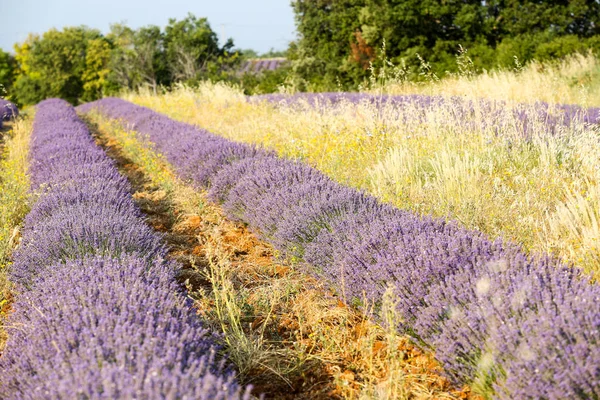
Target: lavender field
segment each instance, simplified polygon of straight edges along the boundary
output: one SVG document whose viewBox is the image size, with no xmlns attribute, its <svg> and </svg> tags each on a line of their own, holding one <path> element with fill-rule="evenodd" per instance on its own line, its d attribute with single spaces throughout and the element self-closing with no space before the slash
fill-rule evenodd
<svg viewBox="0 0 600 400">
<path fill-rule="evenodd" d="M 261 237 L 271 243 L 286 256 L 301 260 L 305 266 L 344 294 L 346 301 L 359 307 L 369 302 L 380 304 L 387 290 L 391 290 L 398 314 L 403 317 L 396 329 L 410 334 L 419 342 L 433 349 L 445 372 L 455 384 L 476 382 L 486 386 L 499 398 L 592 398 L 598 394 L 598 382 L 599 289 L 582 271 L 547 255 L 528 255 L 517 245 L 507 241 L 491 240 L 479 232 L 466 229 L 453 221 L 420 216 L 381 203 L 368 194 L 339 185 L 318 171 L 302 163 L 282 159 L 262 149 L 225 140 L 189 125 L 176 122 L 152 111 L 121 100 L 109 98 L 81 107 L 81 111 L 96 110 L 147 137 L 175 168 L 178 175 L 198 187 L 206 187 L 212 200 L 221 204 L 230 218 L 245 222 Z M 553 125 L 571 123 L 571 115 L 567 112 Z M 580 118 L 592 118 L 598 110 L 586 110 Z"/>
<path fill-rule="evenodd" d="M 600 0 L 538 1 L 476 1 L 290 0 L 42 2 L 36 0 L 0 6 L 0 253 L 0 400 L 600 400 Z"/>
<path fill-rule="evenodd" d="M 233 372 L 218 356 L 214 336 L 194 314 L 188 301 L 175 283 L 175 267 L 168 261 L 160 237 L 147 226 L 131 198 L 127 181 L 119 174 L 111 160 L 94 143 L 88 130 L 67 102 L 55 99 L 42 102 L 37 107 L 32 132 L 29 161 L 30 189 L 36 200 L 24 222 L 21 244 L 15 254 L 9 276 L 16 298 L 6 325 L 19 328 L 10 331 L 1 359 L 2 381 L 0 391 L 5 399 L 74 398 L 170 398 L 188 399 L 247 398 L 248 394 L 235 382 Z"/>
<path fill-rule="evenodd" d="M 176 119 L 123 99 L 109 97 L 74 108 L 60 99 L 44 100 L 16 124 L 12 139 L 7 139 L 2 175 L 7 207 L 2 209 L 3 347 L 0 359 L 0 392 L 3 399 L 123 398 L 164 399 L 313 398 L 405 398 L 592 399 L 600 397 L 600 292 L 595 247 L 540 247 L 512 234 L 498 220 L 494 231 L 464 221 L 459 207 L 438 211 L 439 203 L 421 196 L 425 208 L 408 207 L 393 198 L 415 188 L 408 180 L 401 191 L 381 192 L 394 179 L 385 150 L 361 166 L 379 187 L 348 180 L 344 163 L 337 163 L 339 173 L 314 160 L 319 147 L 305 146 L 302 158 L 281 150 L 282 139 L 268 133 L 264 141 L 231 140 L 231 134 L 216 134 L 184 121 L 189 109 L 171 110 Z M 351 93 L 258 96 L 230 101 L 224 107 L 296 118 L 319 115 L 328 122 L 350 116 L 364 119 L 366 110 L 381 118 L 371 124 L 371 136 L 399 135 L 401 125 L 419 138 L 420 153 L 410 154 L 425 172 L 425 163 L 417 159 L 440 137 L 472 156 L 473 171 L 456 172 L 454 186 L 475 170 L 482 177 L 455 193 L 457 203 L 465 200 L 467 186 L 482 183 L 486 167 L 496 178 L 506 167 L 490 149 L 500 143 L 512 165 L 522 163 L 517 182 L 532 179 L 524 170 L 544 172 L 543 156 L 552 158 L 550 175 L 569 191 L 585 180 L 589 201 L 596 162 L 564 150 L 583 140 L 594 144 L 600 109 L 573 105 L 532 104 L 421 95 L 391 96 Z M 343 334 L 362 345 L 351 357 L 341 349 L 326 352 L 327 336 Z M 308 289 L 322 294 L 326 302 L 313 302 L 295 314 L 285 311 L 298 307 Z M 355 317 L 317 318 L 307 333 L 303 320 L 338 308 Z M 483 140 L 489 168 L 467 143 Z M 147 204 L 153 196 L 176 204 L 164 212 Z M 258 260 L 265 265 L 262 277 L 240 273 Z M 353 161 L 368 159 L 360 153 L 374 147 L 344 147 Z M 14 104 L 2 103 L 8 121 L 20 115 Z M 174 237 L 187 229 L 190 243 L 186 257 L 180 255 L 187 245 Z M 142 97 L 133 99 L 159 109 L 167 103 Z M 339 132 L 338 147 L 348 135 L 341 125 L 329 127 Z M 594 210 L 584 239 L 593 241 Z M 519 210 L 521 218 L 536 210 L 526 203 Z M 254 252 L 260 249 L 257 258 L 230 258 Z M 432 128 L 448 136 L 427 137 Z M 306 388 L 306 374 L 315 374 L 310 387 Z M 355 333 L 359 325 L 373 333 Z M 292 275 L 304 282 L 293 287 Z M 449 114 L 433 120 L 440 109 Z M 211 251 L 213 238 L 221 250 Z M 454 157 L 445 168 L 462 161 Z M 139 191 L 155 184 L 154 192 Z M 406 160 L 399 168 L 414 167 Z M 280 379 L 283 387 L 267 381 Z"/>
</svg>

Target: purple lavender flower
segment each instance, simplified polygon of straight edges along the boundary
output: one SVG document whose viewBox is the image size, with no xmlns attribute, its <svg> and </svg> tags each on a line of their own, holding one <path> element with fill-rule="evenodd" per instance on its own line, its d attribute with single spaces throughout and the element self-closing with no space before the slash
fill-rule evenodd
<svg viewBox="0 0 600 400">
<path fill-rule="evenodd" d="M 600 107 L 586 108 L 575 105 L 550 105 L 541 101 L 531 104 L 520 104 L 510 107 L 503 101 L 486 100 L 482 99 L 476 101 L 456 96 L 451 97 L 420 95 L 378 95 L 359 93 L 329 92 L 331 93 L 300 93 L 289 95 L 276 93 L 272 94 L 249 96 L 247 101 L 254 102 L 268 102 L 280 106 L 302 108 L 306 106 L 316 108 L 334 108 L 346 104 L 362 104 L 373 105 L 378 110 L 386 109 L 394 117 L 393 111 L 402 109 L 409 106 L 415 113 L 409 117 L 418 122 L 427 122 L 426 114 L 441 108 L 455 114 L 455 118 L 450 119 L 449 123 L 465 129 L 490 129 L 497 133 L 502 132 L 509 122 L 527 138 L 531 135 L 530 129 L 532 124 L 542 125 L 547 133 L 554 135 L 560 133 L 562 128 L 569 127 L 576 123 L 591 124 L 598 124 L 600 120 Z M 475 110 L 488 117 L 481 120 L 474 120 Z M 407 116 L 398 112 L 395 118 L 407 118 Z"/>
<path fill-rule="evenodd" d="M 526 254 L 518 245 L 500 240 L 492 241 L 480 232 L 465 229 L 454 222 L 420 216 L 380 203 L 372 196 L 338 184 L 309 166 L 276 157 L 259 149 L 229 141 L 120 99 L 108 98 L 78 108 L 82 113 L 96 108 L 107 117 L 119 120 L 155 145 L 157 150 L 165 155 L 179 175 L 199 187 L 209 188 L 209 196 L 221 204 L 229 216 L 247 223 L 257 233 L 288 255 L 301 258 L 312 271 L 327 280 L 348 302 L 361 306 L 365 300 L 379 307 L 384 292 L 392 285 L 401 320 L 397 329 L 412 335 L 419 343 L 433 348 L 448 377 L 455 383 L 477 383 L 486 385 L 500 398 L 600 398 L 600 289 L 577 269 L 547 256 Z M 310 103 L 353 101 L 392 102 L 400 106 L 409 102 L 422 102 L 425 106 L 435 104 L 441 99 L 419 96 L 384 98 L 363 95 L 327 94 L 306 96 Z M 540 104 L 539 113 L 554 127 L 570 123 L 576 117 L 595 124 L 598 110 L 564 106 L 562 115 L 554 117 Z M 521 128 L 526 135 L 531 109 L 523 111 Z M 472 104 L 458 103 L 457 113 L 472 113 Z M 290 98 L 273 95 L 273 101 L 286 101 Z M 491 114 L 499 108 L 486 103 Z"/>
<path fill-rule="evenodd" d="M 159 236 L 146 225 L 130 194 L 131 189 L 126 179 L 119 174 L 114 164 L 96 144 L 72 107 L 62 100 L 46 100 L 38 105 L 33 128 L 30 156 L 32 189 L 39 198 L 25 220 L 23 239 L 10 272 L 18 292 L 9 323 L 9 338 L 0 362 L 3 379 L 0 388 L 0 397 L 7 399 L 59 399 L 74 398 L 97 399 L 137 398 L 144 399 L 249 399 L 249 391 L 236 384 L 234 373 L 222 357 L 214 335 L 205 328 L 175 281 L 177 265 L 166 260 L 166 249 Z"/>
<path fill-rule="evenodd" d="M 16 105 L 9 101 L 2 99 L 0 99 L 0 124 L 2 120 L 3 121 L 8 121 L 17 117 L 19 114 L 18 107 L 17 109 Z"/>
</svg>

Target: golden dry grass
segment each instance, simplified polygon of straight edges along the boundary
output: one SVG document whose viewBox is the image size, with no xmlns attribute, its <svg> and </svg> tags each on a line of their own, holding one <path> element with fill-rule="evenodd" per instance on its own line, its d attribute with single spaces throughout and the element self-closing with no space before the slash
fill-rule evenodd
<svg viewBox="0 0 600 400">
<path fill-rule="evenodd" d="M 596 278 L 600 277 L 600 250 L 597 246 L 600 210 L 597 195 L 600 185 L 600 146 L 598 126 L 575 124 L 552 136 L 541 121 L 530 122 L 528 139 L 524 138 L 509 107 L 499 116 L 490 116 L 476 104 L 471 116 L 464 116 L 451 104 L 426 111 L 424 121 L 410 118 L 420 111 L 414 106 L 378 109 L 368 104 L 346 104 L 336 108 L 290 107 L 248 102 L 238 89 L 222 84 L 205 83 L 194 89 L 180 87 L 161 95 L 147 93 L 129 94 L 125 98 L 163 113 L 175 119 L 194 124 L 232 140 L 259 144 L 275 150 L 282 156 L 304 160 L 341 183 L 367 190 L 384 201 L 419 213 L 455 219 L 470 228 L 480 230 L 494 238 L 503 237 L 520 243 L 527 249 L 538 252 L 551 252 L 580 267 Z M 481 77 L 458 79 L 441 85 L 489 88 L 491 94 L 495 85 L 533 87 L 531 96 L 536 95 L 553 82 L 554 72 L 536 72 L 534 65 L 519 74 L 489 74 Z M 594 58 L 584 57 L 555 68 L 567 75 L 571 69 L 582 72 L 598 67 Z M 498 96 L 511 100 L 513 91 L 500 86 L 497 91 Z M 472 128 L 465 128 L 465 117 L 474 123 Z M 498 135 L 495 126 L 503 126 Z M 482 89 L 478 93 L 484 96 L 487 92 Z"/>
<path fill-rule="evenodd" d="M 587 55 L 575 54 L 564 59 L 552 62 L 543 63 L 534 61 L 523 67 L 516 66 L 512 69 L 486 71 L 476 75 L 460 75 L 450 76 L 441 80 L 417 84 L 396 79 L 385 79 L 383 84 L 374 83 L 369 89 L 373 92 L 391 94 L 423 94 L 453 96 L 452 95 L 530 103 L 541 101 L 558 104 L 579 104 L 585 106 L 600 106 L 600 60 L 591 54 Z M 391 71 L 388 75 L 395 75 Z"/>
<path fill-rule="evenodd" d="M 28 210 L 28 196 L 29 182 L 27 174 L 28 166 L 28 156 L 29 142 L 33 118 L 29 117 L 17 121 L 7 126 L 1 134 L 3 144 L 0 148 L 2 152 L 2 158 L 0 162 L 0 352 L 3 347 L 6 339 L 6 333 L 4 329 L 4 320 L 10 309 L 11 292 L 7 274 L 10 263 L 10 257 L 13 250 L 18 244 L 20 240 L 20 225 Z"/>
</svg>

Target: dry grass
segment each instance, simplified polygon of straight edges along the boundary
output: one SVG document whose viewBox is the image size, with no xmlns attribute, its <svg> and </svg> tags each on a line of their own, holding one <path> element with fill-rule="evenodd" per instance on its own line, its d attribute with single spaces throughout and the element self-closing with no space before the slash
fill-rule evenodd
<svg viewBox="0 0 600 400">
<path fill-rule="evenodd" d="M 576 124 L 551 137 L 539 121 L 529 125 L 531 139 L 525 140 L 509 108 L 499 117 L 489 115 L 477 106 L 469 117 L 458 112 L 452 104 L 426 112 L 424 121 L 411 118 L 417 111 L 412 105 L 399 109 L 379 109 L 367 104 L 348 104 L 332 109 L 276 107 L 269 104 L 249 104 L 239 90 L 222 84 L 203 84 L 195 89 L 181 87 L 159 96 L 147 93 L 131 94 L 125 97 L 138 104 L 150 107 L 175 119 L 195 124 L 232 140 L 258 144 L 274 149 L 282 156 L 304 160 L 342 183 L 369 191 L 384 201 L 420 213 L 456 219 L 468 227 L 482 231 L 493 237 L 504 237 L 522 244 L 527 249 L 540 252 L 552 252 L 581 267 L 596 278 L 600 277 L 600 249 L 595 244 L 598 239 L 600 206 L 595 197 L 600 180 L 600 153 L 599 128 Z M 509 99 L 511 91 L 501 86 L 524 87 L 543 85 L 534 94 L 543 92 L 543 87 L 553 81 L 547 71 L 536 73 L 533 65 L 519 74 L 507 73 L 457 80 L 462 85 L 501 85 L 496 91 Z M 562 73 L 584 72 L 597 67 L 595 59 L 583 57 L 556 67 Z M 464 128 L 465 117 L 474 123 L 472 128 Z M 495 131 L 494 126 L 503 126 L 500 135 Z"/>
<path fill-rule="evenodd" d="M 575 54 L 565 59 L 553 62 L 542 63 L 534 61 L 523 67 L 517 65 L 511 70 L 495 70 L 476 75 L 459 75 L 423 84 L 416 84 L 396 79 L 385 79 L 383 85 L 375 84 L 370 88 L 372 92 L 392 94 L 406 94 L 410 93 L 440 95 L 451 95 L 502 100 L 530 103 L 540 101 L 558 104 L 579 104 L 585 106 L 600 106 L 600 61 L 592 55 Z M 394 75 L 391 71 L 388 75 Z"/>
<path fill-rule="evenodd" d="M 466 388 L 461 391 L 452 391 L 432 356 L 414 347 L 408 339 L 373 323 L 369 312 L 361 313 L 347 307 L 325 287 L 324 283 L 311 277 L 294 265 L 278 261 L 272 249 L 244 228 L 227 220 L 218 209 L 205 201 L 204 193 L 198 193 L 173 177 L 168 164 L 133 133 L 93 115 L 90 119 L 96 124 L 100 142 L 109 149 L 109 154 L 122 160 L 121 167 L 134 182 L 137 192 L 134 196 L 147 214 L 152 225 L 164 232 L 172 250 L 171 255 L 186 265 L 181 276 L 205 321 L 215 330 L 223 333 L 226 352 L 237 367 L 241 381 L 255 385 L 255 393 L 265 392 L 268 398 L 320 399 L 333 398 L 362 399 L 431 399 L 475 397 Z M 392 298 L 384 302 L 392 309 Z"/>
<path fill-rule="evenodd" d="M 4 329 L 4 319 L 10 310 L 11 292 L 7 274 L 10 263 L 10 257 L 13 250 L 18 244 L 20 240 L 20 225 L 28 210 L 28 195 L 29 183 L 27 174 L 29 142 L 33 117 L 19 120 L 7 126 L 0 132 L 3 144 L 0 148 L 2 152 L 2 158 L 0 162 L 0 352 L 3 347 L 6 339 L 6 333 Z"/>
</svg>

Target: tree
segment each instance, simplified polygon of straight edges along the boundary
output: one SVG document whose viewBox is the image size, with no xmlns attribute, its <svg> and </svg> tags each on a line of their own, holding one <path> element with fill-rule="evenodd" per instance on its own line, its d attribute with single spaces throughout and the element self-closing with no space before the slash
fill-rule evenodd
<svg viewBox="0 0 600 400">
<path fill-rule="evenodd" d="M 6 96 L 4 95 L 9 94 L 13 83 L 16 64 L 15 58 L 10 54 L 0 49 L 0 96 Z"/>
<path fill-rule="evenodd" d="M 362 68 L 355 63 L 350 62 L 351 44 L 355 38 L 355 33 L 361 26 L 358 18 L 365 5 L 364 0 L 296 0 L 291 3 L 294 10 L 299 40 L 291 45 L 289 51 L 289 57 L 292 62 L 293 71 L 301 77 L 310 81 L 315 89 L 324 89 L 333 82 L 339 82 L 345 87 L 355 82 L 358 76 L 363 76 Z"/>
<path fill-rule="evenodd" d="M 111 44 L 104 38 L 98 38 L 89 40 L 85 60 L 85 69 L 82 75 L 83 87 L 82 101 L 92 101 L 102 97 L 108 84 L 108 76 L 110 72 L 109 67 L 109 63 L 111 55 Z"/>
<path fill-rule="evenodd" d="M 180 21 L 171 18 L 164 32 L 157 26 L 151 25 L 134 30 L 122 24 L 111 25 L 111 30 L 107 37 L 113 45 L 110 60 L 109 86 L 113 92 L 123 87 L 134 90 L 145 84 L 156 91 L 159 86 L 168 86 L 177 81 L 195 81 L 229 66 L 239 56 L 229 52 L 234 43 L 229 39 L 223 47 L 219 47 L 217 37 L 205 18 L 197 18 L 190 13 L 186 18 Z"/>
<path fill-rule="evenodd" d="M 550 33 L 554 36 L 573 35 L 587 38 L 600 33 L 600 2 L 593 0 L 561 0 L 549 1 L 529 0 L 525 1 L 509 0 L 498 1 L 499 17 L 501 21 L 501 31 L 504 37 L 514 37 L 518 35 L 529 34 Z"/>
<path fill-rule="evenodd" d="M 175 80 L 192 82 L 203 78 L 224 79 L 230 77 L 226 72 L 240 59 L 239 53 L 231 51 L 233 44 L 231 38 L 221 47 L 206 18 L 197 18 L 191 14 L 181 21 L 172 19 L 164 32 L 159 26 L 149 25 L 135 30 L 123 24 L 114 24 L 106 37 L 96 30 L 85 27 L 68 27 L 60 31 L 53 29 L 41 35 L 31 35 L 22 43 L 15 46 L 15 58 L 0 52 L 0 83 L 12 81 L 12 66 L 16 65 L 13 89 L 17 101 L 23 104 L 34 104 L 48 97 L 60 97 L 74 104 L 83 101 L 90 101 L 107 94 L 112 94 L 124 89 L 135 90 L 142 86 L 148 86 L 156 92 L 160 86 L 170 86 Z"/>
<path fill-rule="evenodd" d="M 98 79 L 102 76 L 103 63 L 87 58 L 89 44 L 94 42 L 97 49 L 104 47 L 97 41 L 104 39 L 99 31 L 82 26 L 65 28 L 61 31 L 53 29 L 40 36 L 31 34 L 24 43 L 15 47 L 18 67 L 15 85 L 15 95 L 20 103 L 27 104 L 33 104 L 49 97 L 60 97 L 76 105 L 85 95 L 84 83 L 88 82 L 89 90 L 93 91 Z M 101 69 L 96 72 L 95 68 Z"/>
<path fill-rule="evenodd" d="M 171 82 L 171 74 L 168 68 L 164 45 L 164 35 L 158 26 L 150 25 L 134 30 L 123 24 L 111 24 L 111 30 L 107 37 L 114 45 L 111 55 L 110 64 L 109 85 L 113 91 L 122 88 L 134 90 L 146 84 L 155 92 L 160 85 L 168 86 Z"/>
<path fill-rule="evenodd" d="M 167 63 L 173 79 L 177 81 L 190 81 L 199 79 L 208 72 L 214 72 L 214 68 L 219 64 L 226 64 L 232 61 L 230 51 L 234 45 L 232 39 L 228 39 L 223 47 L 219 47 L 217 35 L 211 28 L 206 18 L 196 18 L 191 12 L 186 18 L 180 21 L 171 18 L 165 30 L 164 39 Z"/>
<path fill-rule="evenodd" d="M 477 0 L 465 0 L 461 2 L 433 0 L 365 0 L 365 7 L 360 15 L 361 31 L 368 44 L 375 46 L 385 41 L 388 57 L 397 62 L 403 60 L 416 66 L 419 62 L 416 56 L 418 54 L 432 64 L 438 74 L 443 74 L 445 70 L 456 70 L 454 58 L 461 46 L 469 48 L 477 44 L 494 45 L 495 41 L 492 29 L 496 11 L 490 4 Z"/>
<path fill-rule="evenodd" d="M 139 85 L 139 79 L 136 74 L 134 65 L 135 63 L 136 55 L 133 42 L 135 31 L 123 24 L 118 23 L 110 26 L 110 31 L 106 38 L 112 43 L 113 48 L 111 52 L 109 63 L 109 74 L 107 78 L 108 81 L 107 86 L 111 92 L 117 92 L 120 88 L 133 89 Z"/>
<path fill-rule="evenodd" d="M 159 27 L 152 25 L 140 28 L 135 33 L 133 37 L 133 43 L 135 55 L 133 66 L 143 83 L 149 85 L 155 93 L 159 85 L 169 85 L 171 81 L 171 75 L 168 69 L 164 46 L 164 36 Z"/>
<path fill-rule="evenodd" d="M 600 0 L 460 0 L 295 0 L 292 4 L 296 17 L 299 39 L 289 47 L 289 52 L 294 72 L 315 87 L 327 90 L 340 84 L 346 88 L 354 88 L 371 74 L 369 68 L 383 65 L 383 57 L 378 56 L 385 42 L 386 57 L 396 64 L 405 64 L 412 73 L 418 72 L 422 59 L 426 60 L 438 76 L 459 70 L 456 60 L 462 48 L 467 48 L 476 69 L 493 68 L 499 61 L 502 65 L 517 55 L 523 62 L 533 58 L 558 57 L 592 47 L 597 48 L 600 31 Z"/>
</svg>

